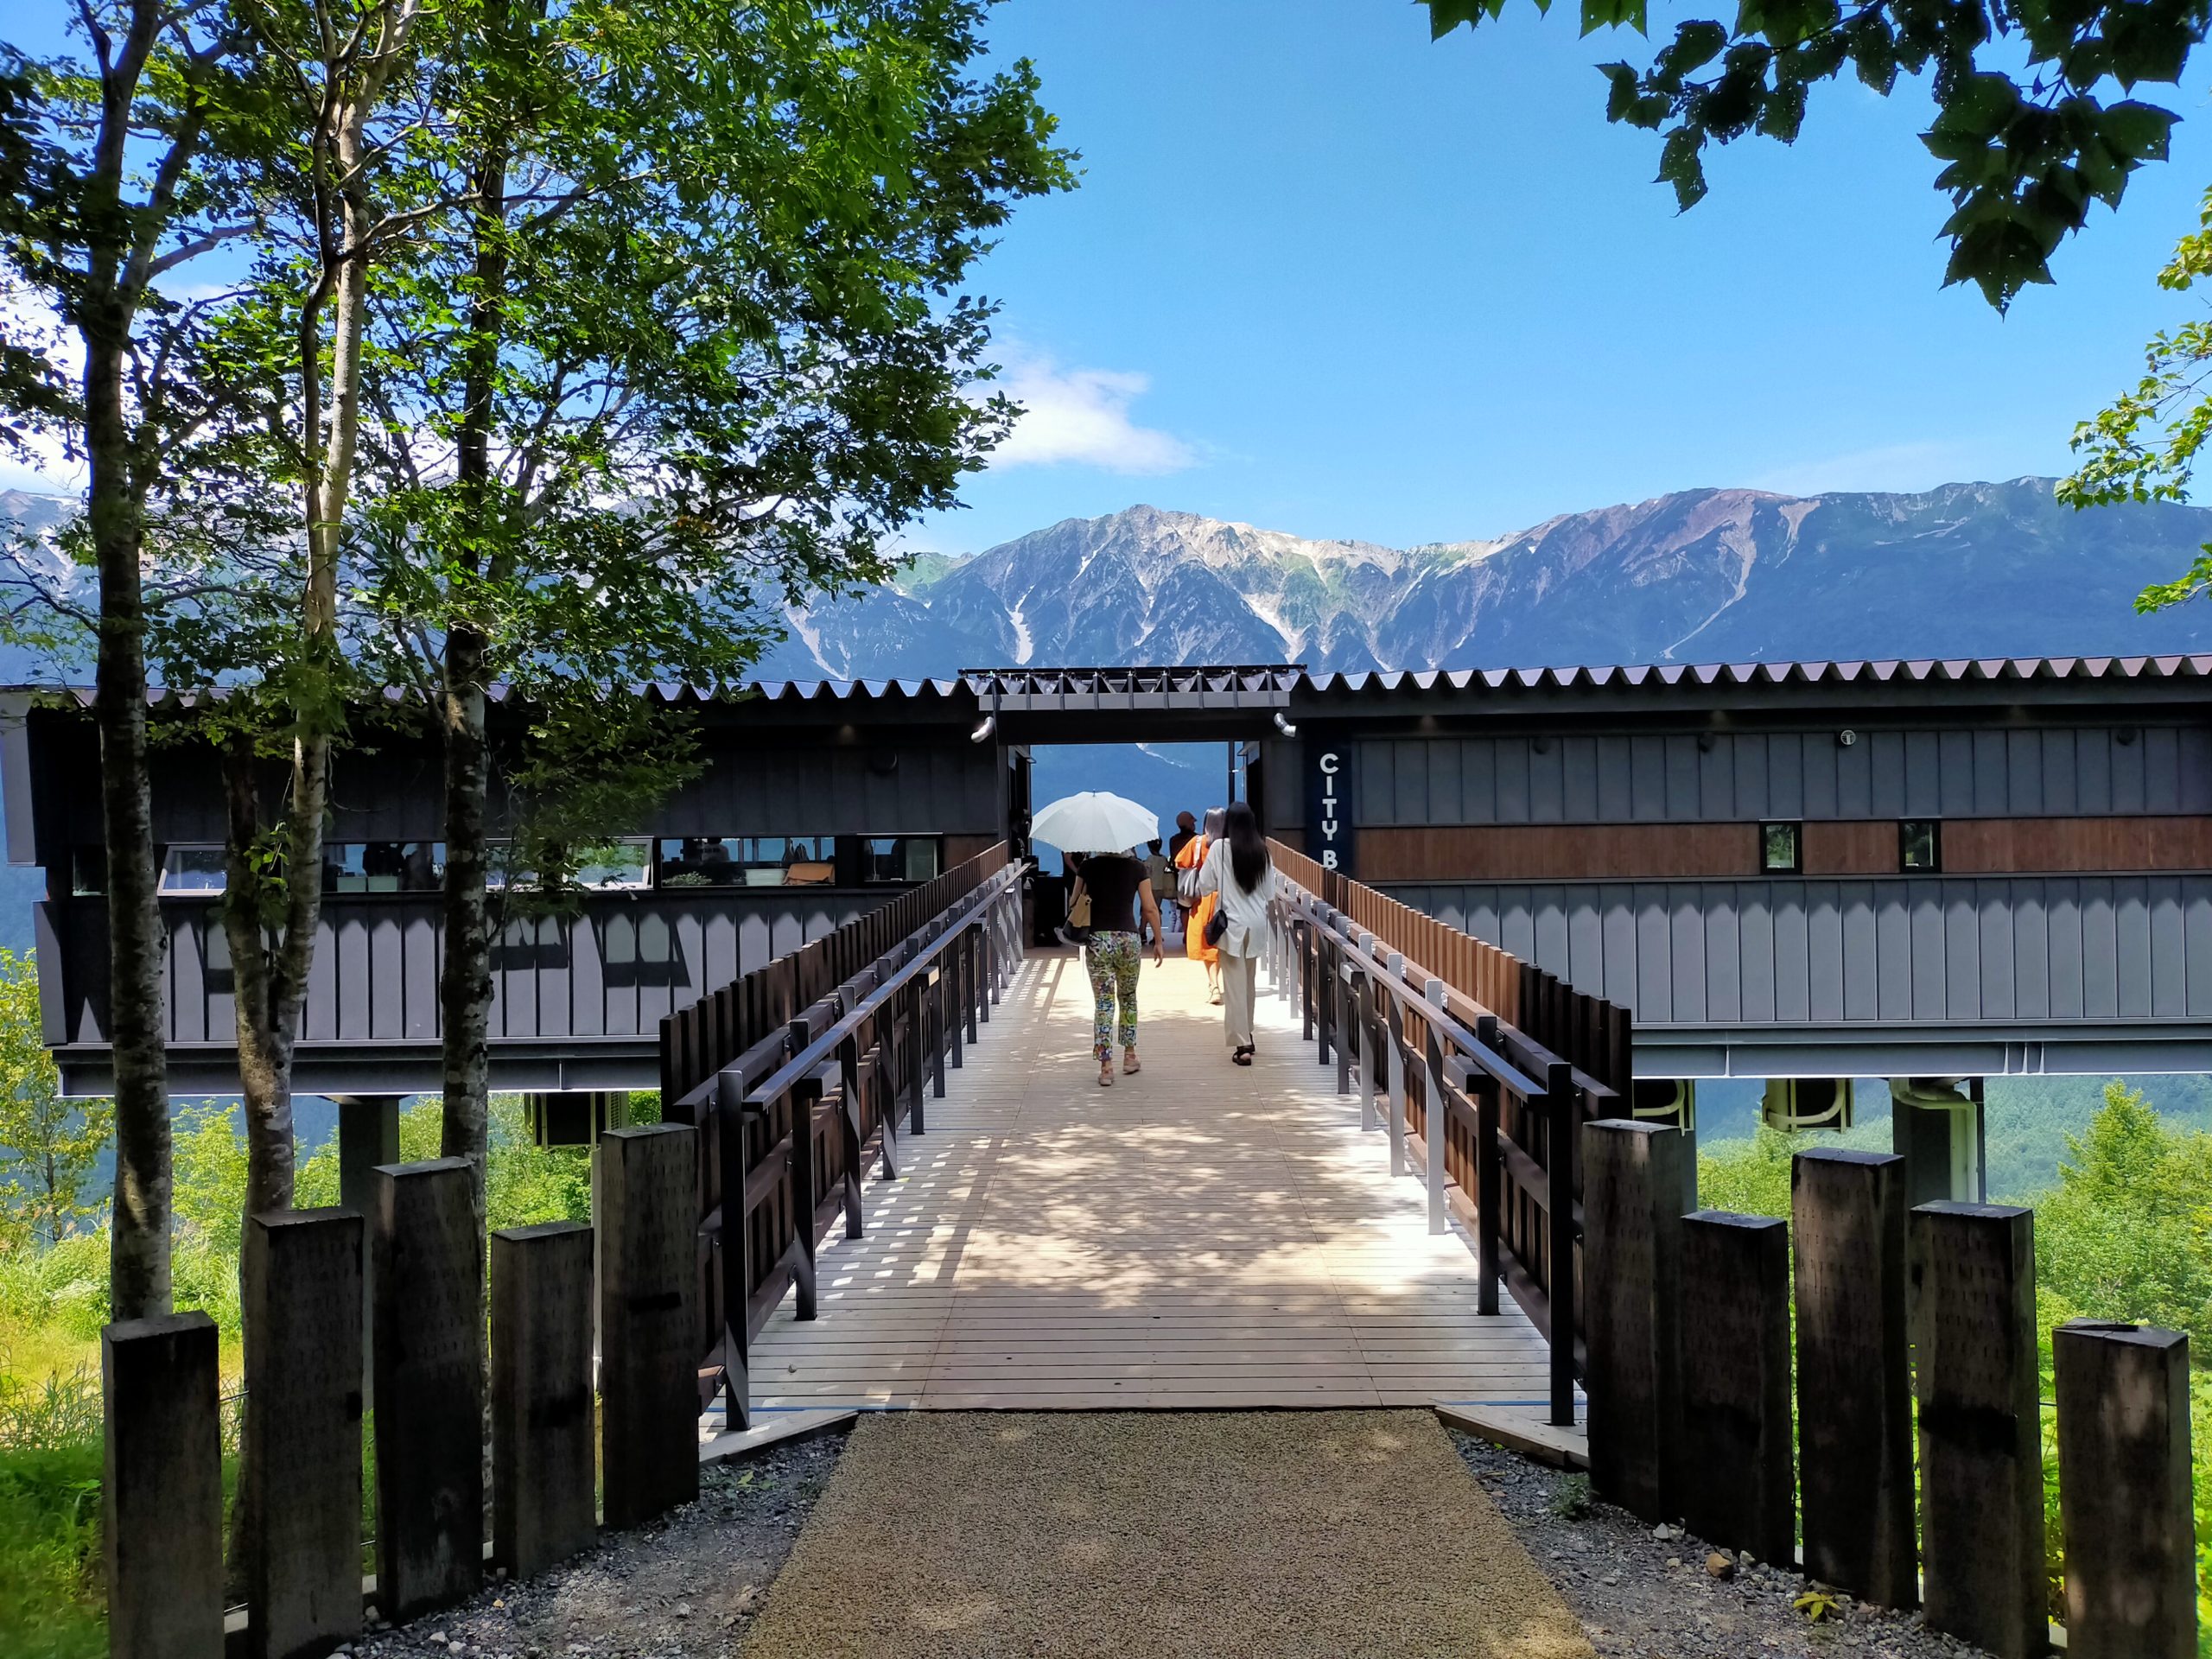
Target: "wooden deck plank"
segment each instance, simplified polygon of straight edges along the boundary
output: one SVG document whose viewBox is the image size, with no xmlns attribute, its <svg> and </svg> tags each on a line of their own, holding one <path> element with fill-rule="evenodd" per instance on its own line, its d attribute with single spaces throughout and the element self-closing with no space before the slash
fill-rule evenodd
<svg viewBox="0 0 2212 1659">
<path fill-rule="evenodd" d="M 1100 1090 L 1089 1057 L 1090 992 L 1078 961 L 1056 955 L 1029 960 L 941 1101 L 931 1101 L 927 1135 L 906 1138 L 901 1179 L 867 1183 L 865 1236 L 826 1242 L 819 1257 L 819 1318 L 802 1325 L 785 1302 L 760 1334 L 753 1351 L 755 1404 L 766 1410 L 830 1408 L 983 1409 L 1365 1406 L 1537 1398 L 1545 1390 L 1546 1344 L 1516 1309 L 1486 1319 L 1476 1313 L 1474 1260 L 1463 1235 L 1429 1236 L 1419 1183 L 1389 1178 L 1384 1136 L 1360 1131 L 1358 1101 L 1335 1096 L 1332 1075 L 1299 1041 L 1288 1006 L 1262 991 L 1257 1065 L 1232 1068 L 1195 963 L 1147 967 L 1141 988 L 1145 1072 Z"/>
</svg>

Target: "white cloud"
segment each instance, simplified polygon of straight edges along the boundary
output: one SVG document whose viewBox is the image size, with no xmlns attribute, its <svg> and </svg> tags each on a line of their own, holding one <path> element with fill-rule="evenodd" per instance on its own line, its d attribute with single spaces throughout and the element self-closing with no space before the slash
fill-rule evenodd
<svg viewBox="0 0 2212 1659">
<path fill-rule="evenodd" d="M 1063 369 L 1046 358 L 1028 358 L 1010 365 L 1005 375 L 987 390 L 1002 392 L 1024 407 L 1008 438 L 992 455 L 994 467 L 1077 463 L 1125 474 L 1159 474 L 1184 470 L 1198 459 L 1191 445 L 1166 432 L 1137 424 L 1131 417 L 1132 404 L 1149 388 L 1149 378 L 1142 373 L 1096 369 Z"/>
<path fill-rule="evenodd" d="M 1971 445 L 1940 439 L 1881 446 L 1779 466 L 1749 481 L 1749 487 L 1800 496 L 1840 492 L 1918 493 L 1969 478 L 2015 475 L 2023 470 L 2018 464 L 1993 474 L 1987 464 L 1993 457 L 1977 454 Z"/>
</svg>

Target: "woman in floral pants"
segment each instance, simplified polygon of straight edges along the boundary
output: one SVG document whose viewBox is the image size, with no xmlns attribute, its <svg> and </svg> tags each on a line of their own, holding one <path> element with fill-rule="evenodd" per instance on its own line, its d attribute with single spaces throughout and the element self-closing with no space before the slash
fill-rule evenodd
<svg viewBox="0 0 2212 1659">
<path fill-rule="evenodd" d="M 1077 890 L 1088 893 L 1091 902 L 1090 930 L 1084 957 L 1095 1000 L 1094 1053 L 1100 1065 L 1099 1087 L 1110 1087 L 1115 1082 L 1111 1052 L 1117 1039 L 1123 1052 L 1122 1072 L 1134 1075 L 1141 1070 L 1136 1050 L 1137 1014 L 1136 993 L 1140 968 L 1139 911 L 1150 931 L 1154 963 L 1165 963 L 1157 902 L 1144 864 L 1123 853 L 1085 857 Z"/>
</svg>

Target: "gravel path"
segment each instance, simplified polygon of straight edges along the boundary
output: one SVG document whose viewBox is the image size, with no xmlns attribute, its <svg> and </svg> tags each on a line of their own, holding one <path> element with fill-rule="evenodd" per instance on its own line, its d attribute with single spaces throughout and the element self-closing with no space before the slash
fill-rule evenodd
<svg viewBox="0 0 2212 1659">
<path fill-rule="evenodd" d="M 1431 1413 L 1372 1410 L 1249 1413 L 888 1414 L 863 1419 L 746 1644 L 747 1659 L 1048 1659 L 1253 1656 L 1255 1659 L 1592 1659 L 1573 1617 L 1460 1465 Z"/>
<path fill-rule="evenodd" d="M 1709 1545 L 1677 1531 L 1662 1539 L 1651 1527 L 1612 1505 L 1594 1502 L 1579 1519 L 1562 1516 L 1565 1476 L 1482 1441 L 1453 1433 L 1460 1455 L 1526 1548 L 1580 1616 L 1600 1659 L 1949 1659 L 1980 1652 L 1965 1643 L 1924 1629 L 1916 1616 L 1874 1609 L 1846 1599 L 1816 1625 L 1792 1605 L 1809 1586 L 1795 1570 L 1736 1563 L 1727 1579 L 1717 1579 L 1708 1570 Z"/>
<path fill-rule="evenodd" d="M 775 1448 L 741 1465 L 702 1469 L 700 1498 L 650 1528 L 609 1535 L 601 1548 L 525 1584 L 491 1584 L 474 1602 L 417 1620 L 404 1630 L 374 1630 L 341 1653 L 359 1659 L 726 1659 L 736 1652 L 840 1454 L 843 1438 L 834 1435 Z"/>
</svg>

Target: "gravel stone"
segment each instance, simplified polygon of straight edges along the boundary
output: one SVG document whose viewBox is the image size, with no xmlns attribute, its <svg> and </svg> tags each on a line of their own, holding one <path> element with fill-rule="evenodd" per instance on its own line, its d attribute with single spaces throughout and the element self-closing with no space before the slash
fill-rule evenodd
<svg viewBox="0 0 2212 1659">
<path fill-rule="evenodd" d="M 743 1463 L 702 1469 L 700 1499 L 643 1529 L 603 1534 L 601 1546 L 532 1580 L 489 1580 L 477 1599 L 400 1629 L 373 1629 L 353 1643 L 353 1659 L 732 1659 L 741 1646 L 766 1586 L 782 1567 L 797 1526 L 817 1499 L 839 1458 L 842 1440 L 834 1436 L 778 1446 Z"/>
<path fill-rule="evenodd" d="M 1844 1597 L 1834 1612 L 1815 1625 L 1791 1604 L 1810 1586 L 1803 1575 L 1743 1555 L 1732 1558 L 1672 1523 L 1658 1529 L 1611 1504 L 1595 1499 L 1580 1519 L 1565 1520 L 1553 1508 L 1561 1474 L 1485 1442 L 1453 1432 L 1459 1455 L 1529 1554 L 1549 1566 L 1552 1579 L 1580 1621 L 1600 1659 L 1967 1659 L 1981 1650 L 1925 1628 L 1917 1614 L 1877 1608 Z M 1732 1577 L 1709 1577 L 1708 1559 L 1728 1565 Z"/>
</svg>

